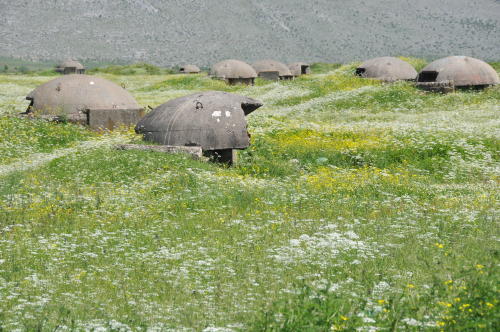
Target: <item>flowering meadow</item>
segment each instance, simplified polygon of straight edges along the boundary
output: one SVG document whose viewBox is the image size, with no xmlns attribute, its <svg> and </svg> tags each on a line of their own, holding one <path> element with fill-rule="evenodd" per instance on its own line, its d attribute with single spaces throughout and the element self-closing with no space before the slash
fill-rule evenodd
<svg viewBox="0 0 500 332">
<path fill-rule="evenodd" d="M 500 329 L 500 225 L 500 86 L 479 90 L 459 91 L 445 95 L 420 91 L 407 81 L 389 84 L 353 76 L 356 64 L 342 66 L 319 64 L 312 67 L 313 74 L 290 81 L 272 82 L 257 80 L 257 85 L 230 87 L 205 75 L 97 74 L 126 87 L 143 107 L 155 107 L 171 99 L 204 90 L 222 90 L 253 97 L 263 102 L 264 106 L 248 116 L 252 147 L 240 152 L 237 166 L 228 167 L 184 156 L 142 151 L 117 151 L 114 144 L 141 141 L 130 128 L 102 134 L 69 123 L 54 123 L 17 117 L 30 103 L 23 98 L 38 85 L 54 78 L 48 74 L 0 75 L 0 331 L 303 331 L 474 330 L 495 331 Z M 419 69 L 425 61 L 409 59 Z"/>
</svg>

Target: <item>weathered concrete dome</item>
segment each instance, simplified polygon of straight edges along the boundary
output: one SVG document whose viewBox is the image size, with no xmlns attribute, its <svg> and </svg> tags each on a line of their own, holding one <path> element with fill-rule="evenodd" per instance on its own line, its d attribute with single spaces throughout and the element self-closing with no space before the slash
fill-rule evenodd
<svg viewBox="0 0 500 332">
<path fill-rule="evenodd" d="M 418 74 L 412 65 L 400 59 L 393 57 L 379 57 L 377 58 L 371 59 L 365 62 L 356 69 L 356 74 L 362 77 L 378 79 L 383 81 L 390 82 L 401 80 L 415 80 Z"/>
<path fill-rule="evenodd" d="M 448 81 L 452 81 L 455 87 L 480 86 L 496 85 L 500 83 L 499 77 L 496 71 L 487 63 L 475 58 L 464 56 L 451 56 L 437 60 L 424 67 L 420 73 L 419 73 L 417 81 L 420 83 L 434 82 L 439 83 Z"/>
<path fill-rule="evenodd" d="M 106 118 L 108 122 L 103 126 L 108 127 L 112 124 L 113 128 L 115 124 L 132 122 L 133 120 L 122 119 L 125 111 L 129 112 L 134 119 L 142 114 L 142 109 L 131 94 L 121 87 L 105 79 L 98 77 L 86 75 L 79 75 L 75 74 L 62 76 L 45 83 L 41 85 L 27 95 L 26 99 L 32 101 L 27 111 L 39 115 L 61 116 L 78 121 L 82 119 L 92 126 L 92 119 L 96 120 Z M 95 116 L 91 118 L 86 118 L 91 110 Z M 111 119 L 110 114 L 115 114 Z M 99 126 L 96 122 L 95 126 Z"/>
<path fill-rule="evenodd" d="M 45 114 L 60 114 L 67 115 L 89 109 L 135 109 L 140 108 L 133 96 L 123 88 L 110 81 L 99 77 L 87 75 L 66 75 L 52 80 L 41 85 L 31 92 L 26 98 L 32 101 L 31 108 L 35 111 Z"/>
<path fill-rule="evenodd" d="M 85 70 L 84 66 L 79 62 L 78 61 L 69 59 L 61 63 L 57 66 L 55 70 L 60 73 L 67 74 L 82 74 L 86 71 Z"/>
<path fill-rule="evenodd" d="M 69 67 L 73 67 L 77 69 L 84 69 L 84 66 L 79 62 L 75 60 L 69 59 L 60 64 L 59 67 L 64 68 Z"/>
<path fill-rule="evenodd" d="M 285 78 L 289 78 L 293 76 L 289 68 L 284 64 L 280 62 L 272 60 L 262 60 L 257 62 L 252 65 L 255 70 L 260 77 L 260 73 L 267 72 L 278 72 L 278 76 L 282 79 Z"/>
<path fill-rule="evenodd" d="M 211 76 L 218 78 L 225 79 L 253 79 L 257 77 L 257 74 L 253 68 L 248 64 L 242 61 L 231 59 L 229 60 L 225 60 L 213 65 L 211 72 Z"/>
<path fill-rule="evenodd" d="M 298 76 L 309 74 L 310 74 L 310 65 L 306 63 L 302 62 L 297 62 L 295 63 L 289 64 L 288 66 L 293 76 L 297 77 Z"/>
<path fill-rule="evenodd" d="M 159 106 L 140 120 L 136 127 L 136 132 L 143 134 L 145 140 L 152 141 L 163 145 L 184 146 L 199 146 L 204 150 L 220 150 L 243 149 L 249 146 L 249 137 L 245 116 L 263 105 L 258 101 L 247 97 L 225 92 L 209 91 L 190 95 L 171 100 Z"/>
<path fill-rule="evenodd" d="M 195 65 L 184 65 L 179 68 L 179 72 L 181 73 L 192 74 L 196 74 L 201 72 L 201 71 L 199 67 Z"/>
</svg>

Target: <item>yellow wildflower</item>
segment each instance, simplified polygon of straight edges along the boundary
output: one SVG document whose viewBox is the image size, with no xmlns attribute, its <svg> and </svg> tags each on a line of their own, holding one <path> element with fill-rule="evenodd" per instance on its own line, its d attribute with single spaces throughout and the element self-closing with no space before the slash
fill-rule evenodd
<svg viewBox="0 0 500 332">
<path fill-rule="evenodd" d="M 345 321 L 349 320 L 349 318 L 345 316 L 341 315 L 340 318 L 341 320 Z"/>
<path fill-rule="evenodd" d="M 470 304 L 464 304 L 460 306 L 459 309 L 463 311 L 464 310 L 469 307 L 470 307 Z"/>
<path fill-rule="evenodd" d="M 435 324 L 437 324 L 437 326 L 441 327 L 446 325 L 446 323 L 442 321 L 439 321 Z"/>
<path fill-rule="evenodd" d="M 411 284 L 407 284 L 407 288 L 411 289 L 415 288 L 415 285 L 414 285 L 410 283 Z"/>
<path fill-rule="evenodd" d="M 439 243 L 435 243 L 435 246 L 440 249 L 444 248 L 444 244 Z"/>
<path fill-rule="evenodd" d="M 452 304 L 447 302 L 439 301 L 438 304 L 446 307 L 451 307 L 452 305 Z"/>
<path fill-rule="evenodd" d="M 490 303 L 491 302 L 486 302 L 486 306 L 488 306 L 490 308 L 494 307 L 494 304 Z"/>
<path fill-rule="evenodd" d="M 479 271 L 480 270 L 484 268 L 484 265 L 480 264 L 477 264 L 476 267 Z"/>
<path fill-rule="evenodd" d="M 387 302 L 383 299 L 381 299 L 377 301 L 380 305 L 382 305 L 386 303 Z"/>
</svg>

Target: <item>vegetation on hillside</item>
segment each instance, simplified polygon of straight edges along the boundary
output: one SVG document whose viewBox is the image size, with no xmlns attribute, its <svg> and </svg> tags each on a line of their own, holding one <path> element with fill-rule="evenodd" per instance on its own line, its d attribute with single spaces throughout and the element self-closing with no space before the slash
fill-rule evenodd
<svg viewBox="0 0 500 332">
<path fill-rule="evenodd" d="M 437 330 L 499 330 L 499 197 L 500 135 L 498 122 L 500 86 L 480 91 L 458 91 L 447 95 L 422 92 L 407 82 L 388 84 L 353 76 L 356 65 L 314 65 L 315 74 L 277 83 L 258 80 L 256 87 L 228 86 L 205 75 L 149 75 L 144 72 L 130 75 L 122 69 L 94 72 L 125 86 L 143 106 L 155 107 L 170 99 L 203 90 L 224 90 L 257 98 L 266 105 L 248 117 L 252 146 L 239 154 L 239 164 L 231 168 L 182 156 L 140 151 L 116 151 L 112 145 L 141 139 L 127 128 L 113 133 L 95 133 L 79 126 L 16 118 L 27 106 L 24 95 L 51 77 L 31 75 L 0 75 L 0 301 L 0 330 L 153 330 L 238 331 Z M 424 61 L 412 58 L 413 63 L 423 67 Z"/>
<path fill-rule="evenodd" d="M 92 69 L 88 71 L 89 74 L 102 73 L 117 75 L 153 75 L 163 75 L 176 73 L 174 69 L 166 69 L 155 66 L 150 64 L 144 63 L 137 63 L 130 65 L 115 65 L 104 67 L 97 67 Z"/>
</svg>

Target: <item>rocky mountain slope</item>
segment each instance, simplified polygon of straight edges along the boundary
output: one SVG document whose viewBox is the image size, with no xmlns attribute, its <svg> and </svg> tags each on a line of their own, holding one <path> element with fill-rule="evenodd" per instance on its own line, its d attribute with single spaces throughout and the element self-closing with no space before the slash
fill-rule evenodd
<svg viewBox="0 0 500 332">
<path fill-rule="evenodd" d="M 85 0 L 0 0 L 0 55 L 36 59 L 59 59 L 69 57 L 93 60 L 145 61 L 161 65 L 173 65 L 189 62 L 206 65 L 225 58 L 240 58 L 249 61 L 270 57 L 286 61 L 296 60 L 342 62 L 382 55 L 409 55 L 432 58 L 453 54 L 461 54 L 479 57 L 488 60 L 497 60 L 500 53 L 500 1 L 496 0 L 348 0 Z"/>
</svg>

